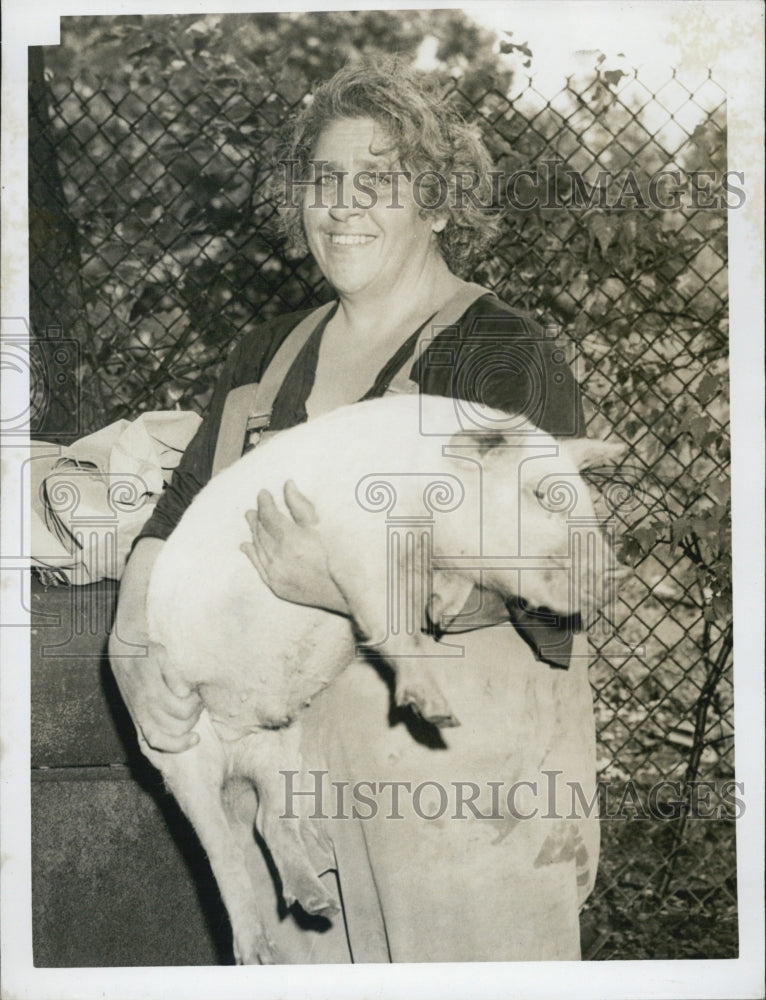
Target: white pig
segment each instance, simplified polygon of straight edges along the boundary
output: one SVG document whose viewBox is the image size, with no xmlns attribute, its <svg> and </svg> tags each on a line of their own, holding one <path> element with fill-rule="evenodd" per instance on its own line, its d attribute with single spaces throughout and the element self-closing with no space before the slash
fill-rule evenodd
<svg viewBox="0 0 766 1000">
<path fill-rule="evenodd" d="M 241 825 L 237 829 L 221 795 L 227 781 L 244 778 L 255 787 L 258 803 L 256 825 L 279 873 L 286 906 L 297 900 L 308 913 L 329 914 L 336 908 L 308 855 L 317 848 L 304 821 L 279 819 L 280 789 L 274 781 L 280 769 L 300 769 L 299 724 L 301 710 L 353 659 L 356 646 L 374 647 L 395 670 L 395 699 L 437 726 L 457 725 L 460 706 L 448 705 L 422 653 L 437 640 L 422 625 L 454 620 L 475 584 L 504 598 L 520 594 L 527 602 L 566 614 L 589 613 L 599 604 L 609 549 L 592 541 L 598 530 L 590 497 L 577 469 L 612 456 L 615 446 L 583 439 L 557 442 L 522 418 L 440 397 L 404 395 L 347 406 L 272 437 L 209 482 L 188 509 L 156 560 L 148 593 L 149 634 L 166 676 L 174 675 L 199 692 L 205 707 L 196 728 L 201 743 L 182 754 L 159 754 L 142 744 L 194 825 L 207 852 L 232 923 L 237 961 L 271 961 L 271 946 L 254 911 L 258 904 L 247 891 Z M 258 491 L 267 489 L 279 500 L 288 478 L 314 503 L 332 577 L 347 601 L 351 617 L 283 601 L 266 587 L 240 546 L 251 538 L 245 512 L 255 507 Z"/>
</svg>

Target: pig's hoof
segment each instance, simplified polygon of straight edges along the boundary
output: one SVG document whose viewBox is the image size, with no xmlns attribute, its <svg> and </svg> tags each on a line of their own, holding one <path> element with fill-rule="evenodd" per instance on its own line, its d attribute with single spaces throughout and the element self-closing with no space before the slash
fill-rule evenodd
<svg viewBox="0 0 766 1000">
<path fill-rule="evenodd" d="M 305 900 L 302 905 L 306 912 L 313 915 L 327 918 L 331 917 L 339 912 L 339 906 L 337 902 L 331 898 L 320 898 L 318 897 Z"/>
<path fill-rule="evenodd" d="M 459 726 L 460 722 L 451 710 L 444 698 L 425 697 L 421 692 L 414 692 L 406 689 L 397 699 L 400 706 L 409 706 L 425 721 L 439 728 L 453 728 Z"/>
<path fill-rule="evenodd" d="M 445 715 L 437 714 L 429 716 L 424 716 L 424 719 L 431 724 L 439 728 L 455 728 L 460 726 L 461 724 L 457 717 L 450 713 Z"/>
<path fill-rule="evenodd" d="M 270 940 L 263 934 L 259 934 L 256 939 L 245 942 L 238 942 L 236 938 L 233 943 L 234 957 L 237 965 L 266 965 L 275 964 L 277 960 L 275 950 Z"/>
<path fill-rule="evenodd" d="M 339 906 L 336 900 L 326 890 L 319 880 L 307 874 L 300 877 L 294 882 L 283 888 L 283 896 L 285 903 L 288 908 L 297 900 L 305 912 L 311 915 L 328 917 L 339 911 Z"/>
<path fill-rule="evenodd" d="M 339 911 L 338 905 L 334 898 L 326 891 L 322 884 L 317 882 L 317 883 L 306 888 L 298 894 L 298 899 L 302 907 L 308 914 L 320 916 L 329 916 Z"/>
</svg>

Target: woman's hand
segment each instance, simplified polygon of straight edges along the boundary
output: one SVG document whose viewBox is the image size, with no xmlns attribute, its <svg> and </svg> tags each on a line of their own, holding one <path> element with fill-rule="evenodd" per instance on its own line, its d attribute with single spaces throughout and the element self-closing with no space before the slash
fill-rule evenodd
<svg viewBox="0 0 766 1000">
<path fill-rule="evenodd" d="M 168 752 L 181 752 L 197 744 L 199 737 L 192 730 L 201 712 L 202 704 L 197 694 L 180 684 L 169 687 L 162 670 L 161 648 L 149 643 L 146 622 L 146 593 L 153 564 L 163 543 L 156 539 L 142 539 L 136 547 L 126 567 L 120 586 L 120 596 L 114 625 L 109 640 L 109 651 L 111 667 L 121 693 L 141 739 L 157 750 Z"/>
<path fill-rule="evenodd" d="M 143 655 L 130 656 L 125 654 L 125 638 L 121 636 L 119 642 L 120 653 L 115 655 L 113 639 L 110 639 L 110 654 L 112 670 L 123 698 L 141 738 L 151 747 L 160 751 L 177 753 L 191 748 L 199 742 L 199 737 L 192 730 L 200 715 L 202 704 L 197 694 L 189 690 L 171 689 L 166 682 L 155 652 L 143 635 L 143 642 L 139 631 L 133 631 L 129 641 L 144 649 Z"/>
<path fill-rule="evenodd" d="M 246 516 L 252 535 L 252 542 L 242 543 L 241 549 L 253 563 L 263 581 L 278 597 L 292 602 L 344 613 L 348 611 L 346 601 L 330 574 L 327 556 L 320 534 L 316 529 L 318 519 L 314 506 L 297 488 L 291 479 L 284 486 L 284 500 L 292 518 L 280 513 L 271 494 L 266 490 L 259 492 L 257 510 L 247 511 Z"/>
</svg>

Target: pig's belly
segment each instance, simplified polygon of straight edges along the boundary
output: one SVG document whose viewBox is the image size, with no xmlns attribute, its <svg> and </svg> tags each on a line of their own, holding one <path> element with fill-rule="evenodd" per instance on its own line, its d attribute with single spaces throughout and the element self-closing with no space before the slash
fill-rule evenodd
<svg viewBox="0 0 766 1000">
<path fill-rule="evenodd" d="M 149 638 L 165 647 L 168 669 L 198 690 L 213 717 L 236 728 L 284 725 L 349 662 L 353 655 L 352 633 L 348 618 L 281 600 L 265 586 L 247 557 L 219 530 L 212 545 L 198 535 L 192 545 L 194 524 L 181 524 L 162 549 L 152 577 L 149 601 Z"/>
</svg>

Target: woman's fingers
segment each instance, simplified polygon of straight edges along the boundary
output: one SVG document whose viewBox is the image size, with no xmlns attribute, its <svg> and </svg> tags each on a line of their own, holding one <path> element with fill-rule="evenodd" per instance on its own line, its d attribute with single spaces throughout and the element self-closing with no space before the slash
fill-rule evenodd
<svg viewBox="0 0 766 1000">
<path fill-rule="evenodd" d="M 259 526 L 276 540 L 281 540 L 289 523 L 288 519 L 280 512 L 271 493 L 264 489 L 258 493 L 257 510 L 246 512 L 246 519 L 254 535 Z M 284 496 L 287 507 L 295 523 L 301 526 L 314 526 L 319 522 L 314 505 L 298 489 L 293 480 L 288 480 L 284 487 Z"/>
<path fill-rule="evenodd" d="M 187 696 L 181 697 L 177 692 L 183 689 L 183 682 L 177 682 L 174 689 L 170 687 L 167 680 L 163 678 L 165 688 L 159 692 L 141 729 L 149 745 L 156 749 L 168 752 L 180 752 L 199 743 L 199 735 L 191 730 L 199 718 L 202 710 L 202 702 L 196 692 L 190 691 Z"/>
<path fill-rule="evenodd" d="M 249 510 L 244 514 L 251 532 L 252 540 L 240 545 L 240 550 L 246 554 L 262 576 L 265 568 L 265 563 L 274 556 L 283 537 L 281 528 L 275 528 L 275 523 L 272 512 L 266 507 L 268 512 L 266 516 L 270 527 L 265 527 L 261 517 L 263 509 L 259 498 L 259 505 L 257 510 Z M 272 506 L 274 501 L 268 495 Z M 277 518 L 283 517 L 277 513 Z"/>
<path fill-rule="evenodd" d="M 268 535 L 260 521 L 260 505 L 258 510 L 248 510 L 245 515 L 252 537 L 251 541 L 243 542 L 240 546 L 240 550 L 246 555 L 257 571 L 264 584 L 271 586 L 267 566 L 278 544 Z"/>
<path fill-rule="evenodd" d="M 246 511 L 245 515 L 252 537 L 240 545 L 240 549 L 252 563 L 263 582 L 279 597 L 299 603 L 314 603 L 308 598 L 324 588 L 326 573 L 325 557 L 314 528 L 318 520 L 313 504 L 299 491 L 291 479 L 284 485 L 284 497 L 290 516 L 281 513 L 271 494 L 265 490 L 259 491 L 257 509 Z"/>
<path fill-rule="evenodd" d="M 163 676 L 167 687 L 181 705 L 192 704 L 199 700 L 191 687 L 184 681 L 174 673 L 169 672 L 167 675 L 163 671 Z"/>
<path fill-rule="evenodd" d="M 261 572 L 265 569 L 264 563 L 277 556 L 293 523 L 299 527 L 313 527 L 319 522 L 314 506 L 298 489 L 292 480 L 288 480 L 284 487 L 285 501 L 293 521 L 280 512 L 270 492 L 266 490 L 259 491 L 256 510 L 247 511 L 245 515 L 252 534 L 252 547 L 248 547 L 248 542 L 240 548 Z"/>
<path fill-rule="evenodd" d="M 291 479 L 284 484 L 284 497 L 290 516 L 282 515 L 269 491 L 261 491 L 258 496 L 258 508 L 244 513 L 253 538 L 242 543 L 239 547 L 256 569 L 263 583 L 278 597 L 290 602 L 346 612 L 347 604 L 331 577 L 327 564 L 327 556 L 319 531 L 314 527 L 319 523 L 315 507 L 298 489 Z"/>
<path fill-rule="evenodd" d="M 192 748 L 199 743 L 199 737 L 196 733 L 192 732 L 178 737 L 172 737 L 165 733 L 160 734 L 153 745 L 154 749 L 161 751 L 159 752 L 179 753 Z"/>
<path fill-rule="evenodd" d="M 269 584 L 265 568 L 254 543 L 250 542 L 245 542 L 240 545 L 240 550 L 246 555 L 253 565 L 264 583 L 268 586 Z"/>
<path fill-rule="evenodd" d="M 166 752 L 181 752 L 195 745 L 200 737 L 192 731 L 202 711 L 202 700 L 179 679 L 171 680 L 174 690 L 170 688 L 155 657 L 151 656 L 113 661 L 113 672 L 139 733 L 150 747 Z M 180 695 L 184 690 L 189 693 Z"/>
<path fill-rule="evenodd" d="M 185 731 L 177 733 L 171 731 L 171 727 L 168 723 L 164 722 L 158 726 L 148 724 L 140 729 L 139 741 L 143 740 L 155 750 L 171 753 L 179 753 L 192 748 L 199 742 L 200 736 L 195 731 Z"/>
<path fill-rule="evenodd" d="M 319 522 L 314 505 L 298 489 L 293 480 L 288 480 L 284 487 L 284 496 L 286 504 L 295 522 L 301 526 L 314 526 Z"/>
<path fill-rule="evenodd" d="M 201 713 L 202 703 L 196 692 L 191 692 L 183 697 L 166 681 L 170 697 L 165 697 L 163 707 L 166 714 L 180 721 L 187 722 L 197 719 Z"/>
<path fill-rule="evenodd" d="M 284 532 L 284 523 L 287 519 L 280 513 L 270 492 L 262 489 L 258 495 L 256 526 L 263 529 L 277 541 L 281 540 Z"/>
</svg>

